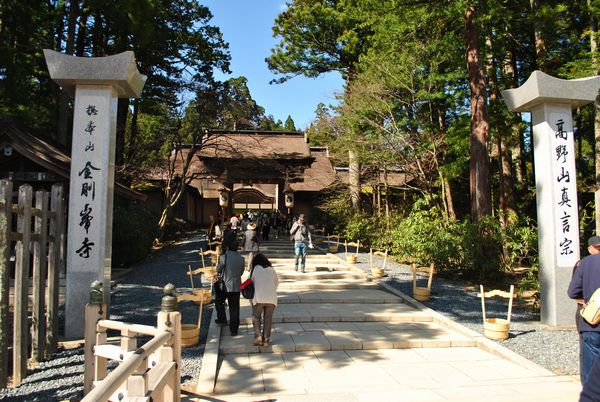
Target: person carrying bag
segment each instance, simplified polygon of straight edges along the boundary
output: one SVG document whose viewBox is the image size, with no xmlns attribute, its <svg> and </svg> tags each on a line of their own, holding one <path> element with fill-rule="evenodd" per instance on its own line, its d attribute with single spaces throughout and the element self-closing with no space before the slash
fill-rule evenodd
<svg viewBox="0 0 600 402">
<path fill-rule="evenodd" d="M 269 260 L 262 253 L 255 255 L 252 261 L 252 271 L 250 277 L 254 286 L 254 296 L 252 299 L 253 315 L 252 319 L 254 332 L 255 336 L 253 344 L 259 346 L 268 346 L 270 342 L 273 314 L 277 304 L 277 297 L 278 277 Z"/>
<path fill-rule="evenodd" d="M 217 315 L 216 324 L 228 324 L 225 307 L 226 300 L 229 312 L 229 327 L 232 336 L 237 336 L 239 327 L 240 299 L 240 292 L 241 278 L 244 271 L 244 258 L 237 252 L 237 248 L 235 243 L 228 245 L 224 254 L 220 256 L 217 268 L 217 278 L 215 284 L 215 307 Z M 218 289 L 219 286 L 224 286 L 224 292 Z M 219 285 L 219 281 L 223 281 L 223 285 Z"/>
</svg>

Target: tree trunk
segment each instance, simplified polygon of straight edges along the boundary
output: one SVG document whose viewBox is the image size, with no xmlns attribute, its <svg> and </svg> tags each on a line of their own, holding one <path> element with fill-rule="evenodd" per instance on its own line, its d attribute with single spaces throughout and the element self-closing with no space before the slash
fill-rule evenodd
<svg viewBox="0 0 600 402">
<path fill-rule="evenodd" d="M 127 157 L 127 163 L 132 164 L 135 158 L 136 152 L 137 141 L 139 132 L 138 122 L 139 110 L 139 103 L 138 99 L 133 99 L 133 108 L 131 126 L 129 136 L 129 140 L 126 151 Z"/>
<path fill-rule="evenodd" d="M 84 12 L 82 12 L 79 19 L 77 35 L 76 46 L 75 53 L 76 51 L 76 56 L 81 57 L 85 56 L 85 50 L 87 42 L 87 25 L 88 15 Z"/>
<path fill-rule="evenodd" d="M 498 131 L 499 153 L 500 161 L 499 165 L 500 171 L 500 196 L 499 205 L 501 213 L 500 214 L 500 223 L 502 228 L 505 228 L 513 222 L 516 215 L 516 209 L 514 197 L 513 174 L 511 161 L 512 159 L 506 138 L 501 135 L 504 127 Z"/>
<path fill-rule="evenodd" d="M 450 183 L 449 180 L 445 179 L 444 181 L 445 191 L 445 202 L 447 206 L 447 208 L 449 220 L 456 220 L 456 213 L 453 204 L 452 188 Z"/>
<path fill-rule="evenodd" d="M 116 138 L 116 142 L 115 165 L 122 165 L 124 161 L 125 155 L 125 138 L 127 121 L 129 109 L 129 99 L 118 99 L 117 116 Z"/>
<path fill-rule="evenodd" d="M 491 213 L 491 207 L 489 175 L 489 160 L 487 148 L 487 138 L 489 127 L 486 98 L 486 91 L 484 74 L 481 66 L 479 53 L 478 30 L 475 23 L 475 8 L 473 4 L 469 4 L 464 14 L 466 33 L 466 57 L 471 97 L 470 169 L 471 218 L 476 221 Z"/>
<path fill-rule="evenodd" d="M 538 15 L 541 3 L 541 0 L 530 0 L 530 4 L 533 18 L 533 24 L 535 43 L 535 52 L 537 69 L 545 72 L 547 51 L 545 43 L 541 33 L 541 25 L 540 20 Z"/>
<path fill-rule="evenodd" d="M 69 103 L 69 97 L 65 91 L 61 90 L 59 110 L 58 135 L 58 142 L 63 145 L 67 146 L 69 142 L 69 122 L 71 121 L 70 116 L 71 118 Z M 79 12 L 79 5 L 77 0 L 75 1 L 70 1 L 69 17 L 67 27 L 67 36 L 65 49 L 65 53 L 69 55 L 73 54 L 75 46 L 76 29 L 77 19 Z"/>
<path fill-rule="evenodd" d="M 349 163 L 349 183 L 351 202 L 352 209 L 357 213 L 360 209 L 360 165 L 358 160 L 358 156 L 356 151 L 352 149 L 348 151 Z"/>
</svg>

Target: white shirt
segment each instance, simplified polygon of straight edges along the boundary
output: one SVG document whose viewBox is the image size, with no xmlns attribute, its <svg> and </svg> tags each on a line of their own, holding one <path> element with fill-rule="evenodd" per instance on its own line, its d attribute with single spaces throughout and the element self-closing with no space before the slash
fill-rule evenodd
<svg viewBox="0 0 600 402">
<path fill-rule="evenodd" d="M 275 270 L 271 267 L 267 267 L 265 268 L 260 265 L 256 265 L 252 273 L 252 279 L 255 289 L 255 293 L 251 303 L 255 304 L 260 303 L 277 305 L 277 296 L 278 278 Z"/>
</svg>

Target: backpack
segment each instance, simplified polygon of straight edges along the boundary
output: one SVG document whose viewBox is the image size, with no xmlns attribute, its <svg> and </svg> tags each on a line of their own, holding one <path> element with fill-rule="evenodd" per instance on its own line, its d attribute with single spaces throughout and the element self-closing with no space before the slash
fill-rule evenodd
<svg viewBox="0 0 600 402">
<path fill-rule="evenodd" d="M 593 293 L 588 302 L 584 304 L 582 309 L 580 310 L 580 314 L 585 321 L 592 325 L 596 325 L 600 323 L 600 288 Z"/>
</svg>

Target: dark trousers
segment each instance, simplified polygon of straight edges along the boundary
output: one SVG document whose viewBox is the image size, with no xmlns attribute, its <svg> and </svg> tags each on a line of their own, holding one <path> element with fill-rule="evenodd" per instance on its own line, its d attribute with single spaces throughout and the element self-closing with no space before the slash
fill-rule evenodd
<svg viewBox="0 0 600 402">
<path fill-rule="evenodd" d="M 234 334 L 238 332 L 239 324 L 240 320 L 239 316 L 240 312 L 240 292 L 226 292 L 224 296 L 216 297 L 215 302 L 215 306 L 217 314 L 217 320 L 222 321 L 227 321 L 225 310 L 225 300 L 227 300 L 229 311 L 229 325 L 230 331 Z"/>
</svg>

